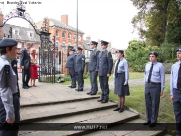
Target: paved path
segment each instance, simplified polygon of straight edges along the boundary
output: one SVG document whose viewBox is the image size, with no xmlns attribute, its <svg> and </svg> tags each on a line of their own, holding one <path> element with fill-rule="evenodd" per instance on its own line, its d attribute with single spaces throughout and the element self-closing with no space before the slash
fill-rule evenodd
<svg viewBox="0 0 181 136">
<path fill-rule="evenodd" d="M 87 97 L 90 97 L 85 93 L 89 92 L 90 88 L 90 84 L 85 84 L 84 91 L 82 92 L 76 92 L 75 89 L 71 89 L 66 86 L 68 85 L 61 85 L 61 83 L 54 83 L 56 84 L 47 83 L 37 82 L 37 87 L 32 87 L 28 89 L 22 89 L 21 86 L 21 79 L 19 81 L 21 93 L 21 105 L 38 104 L 38 103 L 49 102 L 55 102 L 60 100 L 64 100 L 79 99 L 83 99 Z M 143 81 L 144 81 L 143 78 L 138 78 L 140 79 L 135 79 L 129 80 L 129 85 L 130 87 L 139 86 L 144 84 Z M 113 90 L 114 86 L 113 82 L 110 82 L 109 85 L 111 90 Z M 169 81 L 169 75 L 166 76 L 166 81 Z M 19 77 L 21 78 L 21 76 Z"/>
</svg>

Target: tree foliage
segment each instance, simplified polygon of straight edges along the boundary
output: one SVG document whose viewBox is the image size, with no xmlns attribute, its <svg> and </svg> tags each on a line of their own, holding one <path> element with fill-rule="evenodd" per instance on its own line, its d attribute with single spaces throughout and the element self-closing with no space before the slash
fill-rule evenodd
<svg viewBox="0 0 181 136">
<path fill-rule="evenodd" d="M 134 28 L 138 29 L 141 38 L 146 38 L 147 43 L 151 44 L 149 45 L 160 46 L 166 39 L 167 35 L 172 34 L 171 38 L 169 39 L 168 37 L 168 40 L 179 42 L 178 36 L 180 33 L 180 27 L 179 29 L 180 24 L 179 20 L 181 12 L 181 1 L 179 0 L 130 0 L 132 1 L 134 6 L 136 6 L 139 11 L 137 15 L 132 19 L 132 21 Z M 174 32 L 171 31 L 174 30 Z"/>
</svg>

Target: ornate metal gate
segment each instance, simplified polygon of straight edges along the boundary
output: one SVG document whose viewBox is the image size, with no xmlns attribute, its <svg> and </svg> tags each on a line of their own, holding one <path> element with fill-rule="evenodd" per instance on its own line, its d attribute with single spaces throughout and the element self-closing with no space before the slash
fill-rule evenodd
<svg viewBox="0 0 181 136">
<path fill-rule="evenodd" d="M 39 66 L 40 64 L 39 73 L 39 82 L 48 82 L 55 83 L 55 76 L 56 72 L 55 67 L 55 59 L 57 54 L 59 54 L 57 49 L 55 47 L 55 42 L 54 37 L 53 42 L 50 38 L 49 27 L 47 18 L 45 18 L 42 25 L 41 30 L 37 29 L 37 27 L 32 19 L 28 13 L 26 13 L 26 9 L 21 0 L 18 2 L 16 9 L 14 9 L 8 14 L 4 17 L 3 22 L 4 23 L 0 24 L 0 27 L 3 27 L 7 21 L 11 19 L 12 18 L 20 18 L 24 19 L 29 22 L 34 29 L 35 31 L 40 37 L 41 44 L 39 48 Z M 12 30 L 10 27 L 10 36 L 8 37 L 12 37 Z"/>
</svg>

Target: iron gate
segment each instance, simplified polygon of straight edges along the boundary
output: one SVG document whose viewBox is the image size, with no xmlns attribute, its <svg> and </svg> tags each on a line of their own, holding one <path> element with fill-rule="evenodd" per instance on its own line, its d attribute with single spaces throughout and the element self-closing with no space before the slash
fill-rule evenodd
<svg viewBox="0 0 181 136">
<path fill-rule="evenodd" d="M 0 25 L 1 29 L 6 23 L 6 22 L 12 18 L 21 18 L 29 22 L 34 29 L 36 33 L 37 34 L 41 37 L 40 38 L 41 43 L 39 49 L 39 63 L 40 67 L 38 73 L 39 76 L 38 79 L 39 82 L 48 82 L 55 83 L 55 74 L 57 73 L 55 61 L 58 53 L 59 59 L 61 59 L 61 55 L 58 51 L 58 50 L 55 46 L 55 36 L 53 40 L 53 42 L 50 38 L 49 27 L 48 20 L 49 19 L 45 18 L 42 25 L 41 30 L 37 29 L 37 27 L 32 19 L 28 13 L 26 13 L 26 10 L 25 5 L 23 5 L 21 0 L 17 3 L 16 8 L 17 9 L 14 9 L 8 14 L 3 18 L 3 22 Z M 7 37 L 12 37 L 12 29 L 11 26 L 9 32 L 11 34 Z"/>
</svg>

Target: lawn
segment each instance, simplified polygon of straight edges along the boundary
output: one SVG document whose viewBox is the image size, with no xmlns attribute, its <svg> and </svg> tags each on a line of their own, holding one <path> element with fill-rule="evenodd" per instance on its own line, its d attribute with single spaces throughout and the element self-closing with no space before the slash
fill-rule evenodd
<svg viewBox="0 0 181 136">
<path fill-rule="evenodd" d="M 164 95 L 161 98 L 160 104 L 160 108 L 158 118 L 158 122 L 165 123 L 173 123 L 175 122 L 174 118 L 173 107 L 172 103 L 170 99 L 169 84 L 170 83 L 166 82 L 166 87 L 164 91 Z M 144 86 L 138 86 L 134 87 L 130 87 L 130 96 L 127 96 L 125 100 L 125 105 L 126 105 L 131 108 L 134 109 L 140 113 L 146 116 L 145 104 L 144 91 Z M 118 100 L 116 95 L 115 95 L 113 91 L 110 91 L 110 99 L 117 101 Z"/>
<path fill-rule="evenodd" d="M 142 72 L 130 72 L 129 75 L 129 79 L 143 78 L 144 77 L 144 73 Z M 85 85 L 86 84 L 90 84 L 90 80 L 89 77 L 85 79 L 84 80 Z M 61 85 L 69 85 L 72 83 L 70 81 L 66 81 L 66 82 L 61 83 Z M 113 73 L 109 79 L 109 82 L 112 82 L 113 80 Z M 99 77 L 98 80 L 99 82 Z"/>
</svg>

